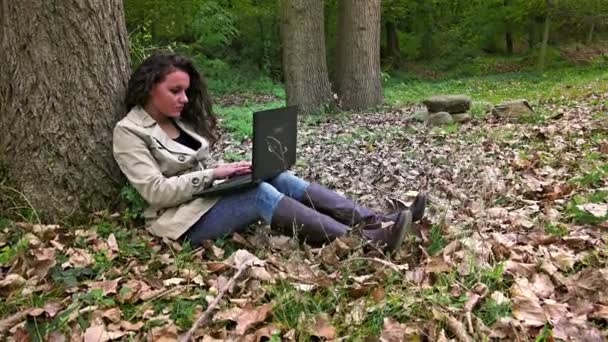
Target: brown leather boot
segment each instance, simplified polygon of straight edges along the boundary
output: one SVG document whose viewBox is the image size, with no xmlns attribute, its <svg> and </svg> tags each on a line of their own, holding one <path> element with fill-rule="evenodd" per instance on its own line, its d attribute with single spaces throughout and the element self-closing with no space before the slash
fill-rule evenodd
<svg viewBox="0 0 608 342">
<path fill-rule="evenodd" d="M 427 197 L 425 192 L 420 192 L 416 197 L 410 207 L 406 207 L 405 209 L 409 209 L 412 213 L 412 221 L 417 222 L 421 220 L 424 216 L 426 206 L 427 202 Z M 394 212 L 383 216 L 382 221 L 395 221 L 397 216 L 400 212 Z"/>
<path fill-rule="evenodd" d="M 394 252 L 399 249 L 406 235 L 414 235 L 412 220 L 412 213 L 408 210 L 403 210 L 397 214 L 393 225 L 386 228 L 381 228 L 366 230 L 362 230 L 362 234 L 367 238 L 373 241 L 385 244 L 386 245 L 385 250 L 390 253 Z"/>
</svg>

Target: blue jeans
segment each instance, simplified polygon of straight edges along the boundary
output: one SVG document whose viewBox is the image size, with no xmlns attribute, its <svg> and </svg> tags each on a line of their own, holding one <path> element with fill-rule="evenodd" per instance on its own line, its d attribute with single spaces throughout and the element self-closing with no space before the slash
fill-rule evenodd
<svg viewBox="0 0 608 342">
<path fill-rule="evenodd" d="M 191 241 L 192 246 L 198 246 L 204 240 L 211 240 L 235 232 L 243 230 L 260 219 L 270 225 L 275 210 L 281 199 L 286 195 L 299 201 L 303 200 L 309 183 L 287 172 L 283 172 L 268 182 L 263 182 L 251 189 L 224 197 L 220 200 L 193 225 L 180 239 Z"/>
</svg>

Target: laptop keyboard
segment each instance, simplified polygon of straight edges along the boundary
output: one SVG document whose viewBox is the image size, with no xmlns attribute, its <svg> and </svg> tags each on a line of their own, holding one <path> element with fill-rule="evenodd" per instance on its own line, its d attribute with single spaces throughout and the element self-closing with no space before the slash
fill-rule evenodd
<svg viewBox="0 0 608 342">
<path fill-rule="evenodd" d="M 212 188 L 215 189 L 227 187 L 231 187 L 235 185 L 238 185 L 247 183 L 251 182 L 252 178 L 252 177 L 251 173 L 247 175 L 242 175 L 233 177 L 219 184 L 213 186 Z"/>
</svg>

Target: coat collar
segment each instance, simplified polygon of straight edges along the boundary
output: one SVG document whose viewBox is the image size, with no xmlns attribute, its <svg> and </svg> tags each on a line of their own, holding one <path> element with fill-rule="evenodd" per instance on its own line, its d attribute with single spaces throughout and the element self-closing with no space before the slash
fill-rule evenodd
<svg viewBox="0 0 608 342">
<path fill-rule="evenodd" d="M 192 130 L 179 118 L 175 119 L 175 123 L 185 132 L 201 143 L 201 147 L 197 152 L 175 141 L 168 136 L 156 122 L 147 112 L 142 106 L 135 106 L 127 115 L 127 117 L 136 124 L 145 127 L 153 128 L 152 129 L 151 135 L 167 149 L 177 153 L 188 154 L 188 155 L 202 153 L 206 153 L 209 145 L 205 138 L 204 138 Z"/>
<path fill-rule="evenodd" d="M 134 106 L 127 115 L 127 117 L 135 123 L 143 127 L 149 127 L 156 124 L 156 121 L 147 113 L 143 107 L 139 106 Z"/>
</svg>

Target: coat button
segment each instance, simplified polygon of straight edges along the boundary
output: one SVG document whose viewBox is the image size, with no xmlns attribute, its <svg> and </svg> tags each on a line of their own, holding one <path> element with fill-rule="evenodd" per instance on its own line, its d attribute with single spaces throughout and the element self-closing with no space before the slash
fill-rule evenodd
<svg viewBox="0 0 608 342">
<path fill-rule="evenodd" d="M 178 159 L 180 162 L 184 162 L 185 160 L 185 156 L 181 155 L 178 157 Z"/>
<path fill-rule="evenodd" d="M 193 178 L 192 177 L 191 183 L 192 181 L 192 184 L 196 186 L 197 185 L 198 185 L 200 181 L 199 178 L 195 178 L 197 177 Z"/>
</svg>

